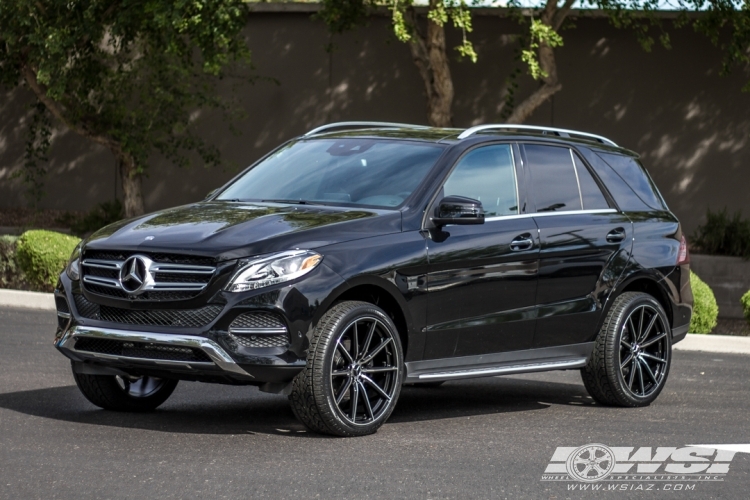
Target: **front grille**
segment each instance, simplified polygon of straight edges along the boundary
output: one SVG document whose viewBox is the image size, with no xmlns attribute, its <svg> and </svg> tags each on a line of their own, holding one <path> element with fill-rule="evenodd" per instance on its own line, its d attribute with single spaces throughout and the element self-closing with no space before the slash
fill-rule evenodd
<svg viewBox="0 0 750 500">
<path fill-rule="evenodd" d="M 95 304 L 88 301 L 83 295 L 75 294 L 74 298 L 79 315 L 88 318 L 108 322 L 133 325 L 199 328 L 207 325 L 213 321 L 222 310 L 222 306 L 214 305 L 205 306 L 199 309 L 185 310 L 131 310 Z"/>
<path fill-rule="evenodd" d="M 212 258 L 175 254 L 107 251 L 86 251 L 82 260 L 81 270 L 83 286 L 91 293 L 118 298 L 129 298 L 141 301 L 183 300 L 193 298 L 202 292 L 208 285 L 215 273 L 216 260 Z M 123 279 L 127 273 L 123 268 L 127 263 L 128 269 L 133 261 L 127 261 L 128 258 L 135 255 L 144 257 L 139 265 L 140 279 L 144 284 L 140 293 L 132 293 L 136 287 L 132 284 L 137 282 L 120 280 L 122 269 Z"/>
<path fill-rule="evenodd" d="M 230 325 L 230 331 L 238 329 L 285 329 L 285 326 L 277 315 L 265 312 L 255 312 L 251 313 L 244 313 L 238 316 Z"/>
<path fill-rule="evenodd" d="M 237 345 L 245 347 L 256 348 L 285 347 L 288 345 L 288 335 L 251 335 L 247 336 L 243 335 L 235 335 L 230 333 L 229 336 Z"/>
<path fill-rule="evenodd" d="M 76 340 L 75 347 L 77 351 L 91 352 L 116 356 L 148 359 L 193 362 L 211 362 L 210 358 L 202 350 L 194 348 L 146 342 L 137 342 L 81 337 Z"/>
</svg>

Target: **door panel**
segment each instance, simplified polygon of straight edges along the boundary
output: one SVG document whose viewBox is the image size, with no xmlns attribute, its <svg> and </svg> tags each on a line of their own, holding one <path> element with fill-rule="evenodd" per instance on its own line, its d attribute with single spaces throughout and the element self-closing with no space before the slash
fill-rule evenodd
<svg viewBox="0 0 750 500">
<path fill-rule="evenodd" d="M 481 226 L 448 226 L 441 235 L 428 241 L 428 253 L 430 261 L 428 279 L 428 302 L 425 359 L 473 355 L 531 348 L 533 343 L 539 244 L 537 228 L 531 217 L 490 221 Z M 513 245 L 518 250 L 511 250 L 511 244 L 520 237 L 532 240 L 532 247 Z"/>
</svg>

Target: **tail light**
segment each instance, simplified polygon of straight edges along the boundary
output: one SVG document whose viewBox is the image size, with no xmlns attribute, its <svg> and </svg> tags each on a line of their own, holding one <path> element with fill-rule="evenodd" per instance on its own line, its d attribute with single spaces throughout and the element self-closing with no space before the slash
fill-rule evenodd
<svg viewBox="0 0 750 500">
<path fill-rule="evenodd" d="M 678 253 L 677 264 L 678 265 L 688 264 L 690 260 L 689 258 L 689 254 L 685 237 L 683 234 L 681 237 L 679 249 Z"/>
</svg>

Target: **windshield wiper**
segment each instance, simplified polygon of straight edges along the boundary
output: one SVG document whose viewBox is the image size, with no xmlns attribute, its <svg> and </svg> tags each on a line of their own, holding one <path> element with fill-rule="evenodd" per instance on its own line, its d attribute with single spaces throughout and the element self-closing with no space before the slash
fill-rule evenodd
<svg viewBox="0 0 750 500">
<path fill-rule="evenodd" d="M 311 204 L 308 201 L 299 199 L 300 200 L 288 199 L 264 199 L 260 201 L 263 202 L 281 203 L 294 204 L 301 204 L 299 205 Z"/>
</svg>

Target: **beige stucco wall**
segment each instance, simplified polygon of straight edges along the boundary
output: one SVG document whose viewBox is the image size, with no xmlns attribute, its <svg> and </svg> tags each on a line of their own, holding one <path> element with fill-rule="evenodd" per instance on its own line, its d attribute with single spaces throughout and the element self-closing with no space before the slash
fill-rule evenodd
<svg viewBox="0 0 750 500">
<path fill-rule="evenodd" d="M 673 50 L 656 47 L 651 54 L 643 52 L 630 32 L 613 29 L 604 19 L 580 18 L 575 29 L 563 31 L 566 45 L 557 52 L 562 91 L 536 112 L 528 123 L 578 129 L 601 134 L 640 153 L 672 210 L 680 217 L 689 233 L 698 224 L 707 207 L 742 209 L 750 216 L 750 94 L 739 91 L 750 75 L 739 71 L 729 77 L 719 77 L 720 55 L 706 40 L 688 29 L 672 32 Z M 259 13 L 251 15 L 246 32 L 253 54 L 257 74 L 279 81 L 262 80 L 240 89 L 241 104 L 248 115 L 238 125 L 243 134 L 233 136 L 217 114 L 196 113 L 196 125 L 203 136 L 219 145 L 232 168 L 208 170 L 199 166 L 187 169 L 174 168 L 159 158 L 153 158 L 151 174 L 143 183 L 147 211 L 198 200 L 231 177 L 235 172 L 281 142 L 326 121 L 364 119 L 424 123 L 425 109 L 422 84 L 406 47 L 392 38 L 386 17 L 376 18 L 360 31 L 332 39 L 339 48 L 328 54 L 323 47 L 330 40 L 321 23 L 311 21 L 308 13 Z M 506 36 L 519 31 L 518 25 L 495 16 L 476 16 L 473 37 L 480 58 L 477 64 L 455 61 L 452 67 L 456 91 L 455 124 L 461 126 L 498 121 L 505 79 L 513 63 L 514 44 Z M 61 129 L 54 136 L 44 207 L 83 210 L 113 197 L 118 188 L 112 155 Z M 0 206 L 23 206 L 23 184 L 8 177 L 22 164 L 24 126 L 29 98 L 24 90 L 0 94 Z M 536 84 L 524 76 L 520 92 L 523 97 Z M 454 46 L 457 33 L 450 33 Z M 232 83 L 224 85 L 227 94 Z"/>
</svg>

